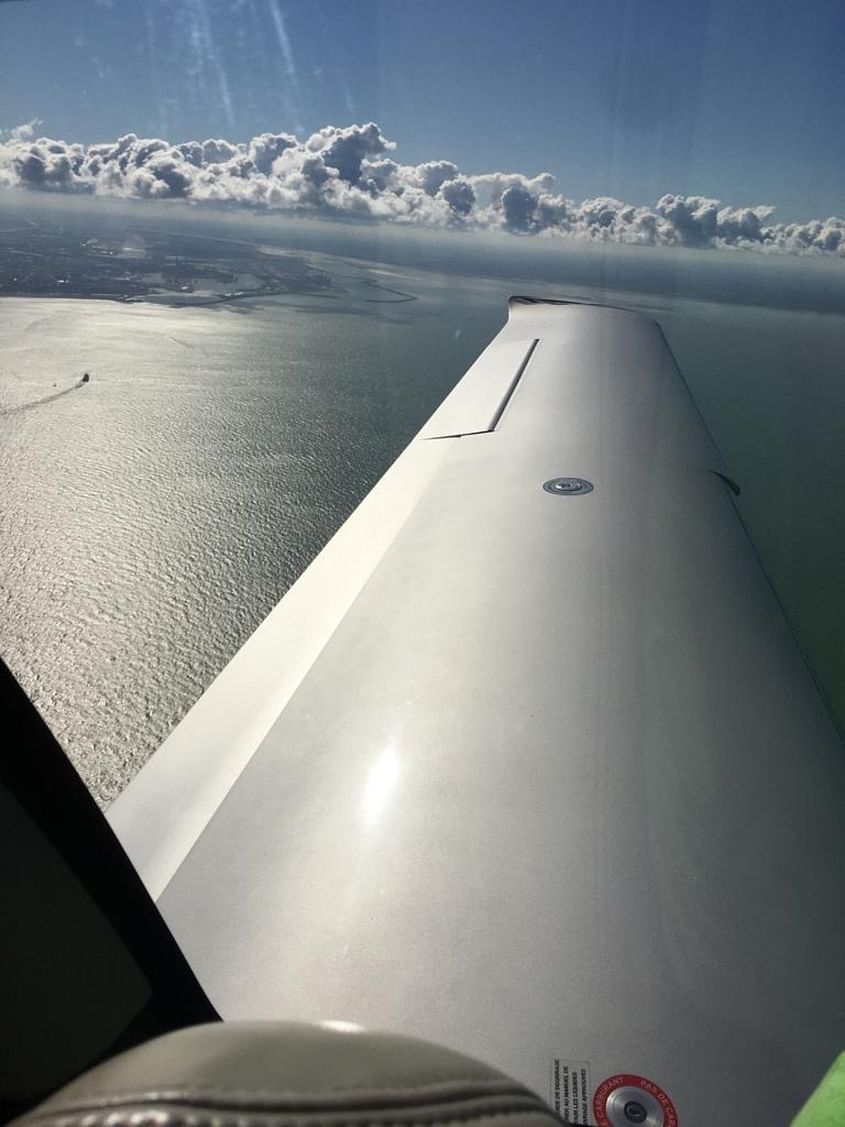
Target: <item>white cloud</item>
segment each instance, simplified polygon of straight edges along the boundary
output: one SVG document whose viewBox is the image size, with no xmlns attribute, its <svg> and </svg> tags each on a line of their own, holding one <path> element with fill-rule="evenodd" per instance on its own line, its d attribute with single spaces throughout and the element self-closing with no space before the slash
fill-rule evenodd
<svg viewBox="0 0 845 1127">
<path fill-rule="evenodd" d="M 28 122 L 23 123 L 11 130 L 11 136 L 13 140 L 22 141 L 26 141 L 34 137 L 36 129 L 42 122 L 37 118 L 34 118 Z"/>
<path fill-rule="evenodd" d="M 396 146 L 375 123 L 324 127 L 302 141 L 291 133 L 263 133 L 244 143 L 218 138 L 177 143 L 128 134 L 114 141 L 86 146 L 34 135 L 40 122 L 34 120 L 10 131 L 0 142 L 0 186 L 58 193 L 71 192 L 134 198 L 179 199 L 266 209 L 321 211 L 424 226 L 509 231 L 517 234 L 643 245 L 736 248 L 788 253 L 845 255 L 845 220 L 836 217 L 789 224 L 773 222 L 771 205 L 732 207 L 707 197 L 664 194 L 652 208 L 634 205 L 607 196 L 577 202 L 557 192 L 554 175 L 495 171 L 475 175 L 463 174 L 452 160 L 436 160 L 405 166 L 391 158 Z"/>
</svg>

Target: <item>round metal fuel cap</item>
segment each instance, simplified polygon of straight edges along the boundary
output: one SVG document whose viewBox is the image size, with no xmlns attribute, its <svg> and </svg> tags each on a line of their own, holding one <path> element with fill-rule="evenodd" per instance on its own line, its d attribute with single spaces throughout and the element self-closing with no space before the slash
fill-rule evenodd
<svg viewBox="0 0 845 1127">
<path fill-rule="evenodd" d="M 549 493 L 562 496 L 575 496 L 590 493 L 594 488 L 593 484 L 587 480 L 575 477 L 561 477 L 548 480 L 543 485 L 543 489 Z"/>
<path fill-rule="evenodd" d="M 636 1087 L 620 1087 L 610 1094 L 605 1107 L 605 1114 L 612 1127 L 628 1127 L 632 1124 L 641 1124 L 645 1127 L 664 1127 L 665 1118 L 661 1105 L 653 1095 Z"/>
</svg>

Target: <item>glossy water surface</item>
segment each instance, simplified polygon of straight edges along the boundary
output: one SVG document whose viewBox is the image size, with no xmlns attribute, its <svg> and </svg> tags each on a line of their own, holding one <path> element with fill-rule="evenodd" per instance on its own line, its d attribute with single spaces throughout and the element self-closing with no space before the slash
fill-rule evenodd
<svg viewBox="0 0 845 1127">
<path fill-rule="evenodd" d="M 0 303 L 0 594 L 0 648 L 103 805 L 118 793 L 396 456 L 503 321 L 506 296 L 531 284 L 320 257 L 344 293 L 336 301 L 294 297 L 193 309 L 84 300 L 9 298 Z M 708 423 L 743 491 L 741 506 L 759 551 L 831 701 L 845 715 L 845 666 L 843 662 L 845 530 L 839 499 L 845 464 L 835 420 L 845 407 L 841 359 L 845 354 L 845 319 L 832 313 L 793 312 L 543 283 L 532 292 L 620 301 L 658 316 Z M 373 279 L 414 295 L 414 302 L 373 302 Z"/>
</svg>

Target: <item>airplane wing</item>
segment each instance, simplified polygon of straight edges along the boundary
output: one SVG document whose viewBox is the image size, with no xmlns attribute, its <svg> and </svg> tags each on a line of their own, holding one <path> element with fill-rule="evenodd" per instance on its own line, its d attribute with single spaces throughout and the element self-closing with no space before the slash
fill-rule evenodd
<svg viewBox="0 0 845 1127">
<path fill-rule="evenodd" d="M 619 1123 L 628 1090 L 643 1092 L 651 1125 L 773 1124 L 793 1115 L 842 1045 L 845 983 L 842 972 L 845 763 L 837 733 L 742 526 L 723 464 L 655 322 L 627 310 L 515 298 L 506 325 L 428 423 L 109 811 L 109 819 L 215 1006 L 225 1018 L 335 1019 L 427 1037 L 488 1061 L 538 1091 L 574 1123 Z"/>
</svg>

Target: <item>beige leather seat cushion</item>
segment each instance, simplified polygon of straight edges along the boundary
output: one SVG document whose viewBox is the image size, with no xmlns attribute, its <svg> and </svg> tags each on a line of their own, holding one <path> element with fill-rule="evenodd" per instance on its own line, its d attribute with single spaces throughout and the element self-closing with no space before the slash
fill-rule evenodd
<svg viewBox="0 0 845 1127">
<path fill-rule="evenodd" d="M 562 1122 L 535 1094 L 487 1065 L 437 1045 L 391 1034 L 351 1031 L 333 1026 L 284 1023 L 217 1023 L 171 1033 L 114 1058 L 79 1077 L 16 1122 L 23 1124 L 75 1127 L 243 1127 L 272 1124 L 306 1127 L 357 1127 L 365 1124 L 418 1125 L 466 1123 L 478 1127 L 551 1127 Z"/>
</svg>

